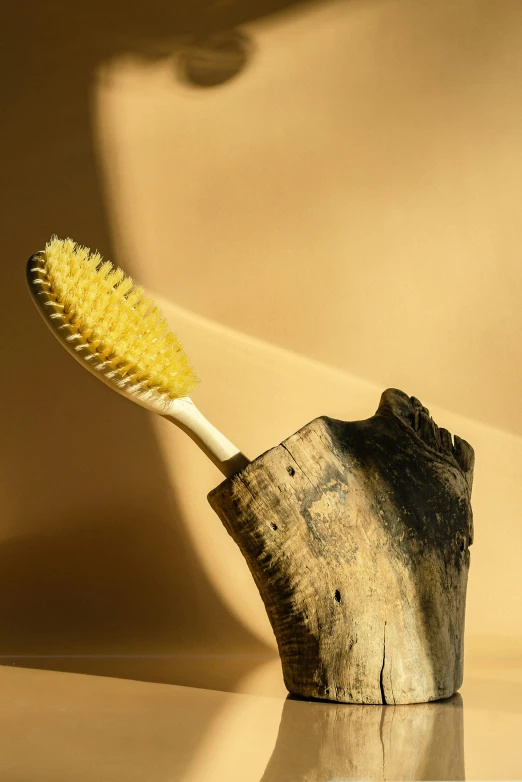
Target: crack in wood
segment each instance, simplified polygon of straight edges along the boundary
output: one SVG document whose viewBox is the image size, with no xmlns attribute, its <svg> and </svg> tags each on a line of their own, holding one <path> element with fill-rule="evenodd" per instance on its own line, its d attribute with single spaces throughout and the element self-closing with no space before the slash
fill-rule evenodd
<svg viewBox="0 0 522 782">
<path fill-rule="evenodd" d="M 380 679 L 379 679 L 381 695 L 383 705 L 387 705 L 385 694 L 383 678 L 386 656 L 386 620 L 384 623 L 384 629 L 383 652 L 383 660 L 381 669 L 380 674 Z"/>
<path fill-rule="evenodd" d="M 312 481 L 308 475 L 297 461 L 286 445 L 283 443 L 281 443 L 281 447 L 287 452 L 299 469 L 300 471 L 315 489 L 315 485 Z"/>
</svg>

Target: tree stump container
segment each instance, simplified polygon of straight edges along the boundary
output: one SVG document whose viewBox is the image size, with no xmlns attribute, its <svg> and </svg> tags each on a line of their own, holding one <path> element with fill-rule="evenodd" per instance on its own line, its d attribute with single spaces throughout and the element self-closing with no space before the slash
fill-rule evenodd
<svg viewBox="0 0 522 782">
<path fill-rule="evenodd" d="M 278 645 L 285 684 L 290 693 L 303 697 L 362 704 L 401 704 L 426 702 L 451 696 L 462 685 L 465 601 L 473 528 L 470 500 L 474 459 L 473 449 L 467 442 L 437 426 L 419 400 L 393 388 L 383 393 L 376 415 L 364 421 L 344 422 L 325 417 L 315 419 L 279 445 L 260 456 L 209 494 L 209 502 L 243 553 L 265 605 Z"/>
</svg>

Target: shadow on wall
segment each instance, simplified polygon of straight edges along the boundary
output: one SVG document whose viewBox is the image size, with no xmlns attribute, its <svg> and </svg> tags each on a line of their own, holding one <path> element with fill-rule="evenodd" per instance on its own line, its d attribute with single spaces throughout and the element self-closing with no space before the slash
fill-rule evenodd
<svg viewBox="0 0 522 782">
<path fill-rule="evenodd" d="M 39 3 L 34 0 L 6 8 L 1 58 L 4 80 L 2 229 L 4 290 L 10 292 L 2 307 L 3 352 L 9 356 L 8 384 L 2 387 L 3 503 L 0 531 L 0 655 L 34 655 L 32 665 L 70 669 L 71 663 L 58 662 L 59 655 L 169 652 L 182 650 L 244 651 L 258 654 L 267 651 L 232 616 L 212 588 L 191 547 L 146 413 L 103 387 L 65 354 L 41 323 L 25 289 L 24 267 L 27 258 L 53 234 L 73 237 L 115 260 L 91 131 L 91 84 L 102 61 L 126 52 L 149 58 L 184 51 L 179 61 L 187 79 L 207 85 L 225 81 L 246 64 L 248 45 L 236 26 L 292 4 L 290 0 L 259 0 L 255 2 L 119 2 Z M 114 662 L 106 672 L 87 658 L 75 662 L 73 670 L 133 676 L 132 666 L 121 669 Z M 158 678 L 155 662 L 139 669 L 140 678 Z M 217 74 L 212 77 L 212 52 L 216 52 Z M 171 671 L 164 676 L 175 683 L 177 675 Z M 232 679 L 245 673 L 237 669 Z"/>
</svg>

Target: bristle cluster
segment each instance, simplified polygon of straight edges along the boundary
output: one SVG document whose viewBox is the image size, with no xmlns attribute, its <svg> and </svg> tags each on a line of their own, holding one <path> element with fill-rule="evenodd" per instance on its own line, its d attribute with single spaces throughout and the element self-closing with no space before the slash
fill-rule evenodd
<svg viewBox="0 0 522 782">
<path fill-rule="evenodd" d="M 152 300 L 145 297 L 143 290 L 135 286 L 131 278 L 87 248 L 79 246 L 71 239 L 61 240 L 53 236 L 42 255 L 47 280 L 50 284 L 48 291 L 53 297 L 61 317 L 71 327 L 85 349 L 115 371 L 118 379 L 124 380 L 128 390 L 141 393 L 153 391 L 172 399 L 189 395 L 198 382 L 187 357 L 175 335 L 171 332 L 165 318 Z"/>
</svg>

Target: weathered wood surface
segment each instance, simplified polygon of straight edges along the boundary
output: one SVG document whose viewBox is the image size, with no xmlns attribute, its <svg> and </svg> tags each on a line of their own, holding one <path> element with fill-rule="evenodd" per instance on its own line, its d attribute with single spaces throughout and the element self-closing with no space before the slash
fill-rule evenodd
<svg viewBox="0 0 522 782">
<path fill-rule="evenodd" d="M 276 743 L 261 782 L 318 782 L 350 780 L 465 780 L 464 753 L 463 706 L 460 693 L 447 700 L 411 705 L 377 706 L 335 704 L 288 699 L 284 705 Z"/>
<path fill-rule="evenodd" d="M 316 419 L 209 493 L 210 503 L 242 551 L 261 594 L 278 643 L 285 683 L 290 692 L 298 695 L 344 702 L 400 704 L 425 702 L 451 696 L 462 684 L 465 598 L 473 529 L 470 500 L 474 458 L 472 446 L 436 425 L 418 400 L 392 388 L 383 393 L 377 413 L 367 420 L 347 423 L 325 417 Z"/>
</svg>

